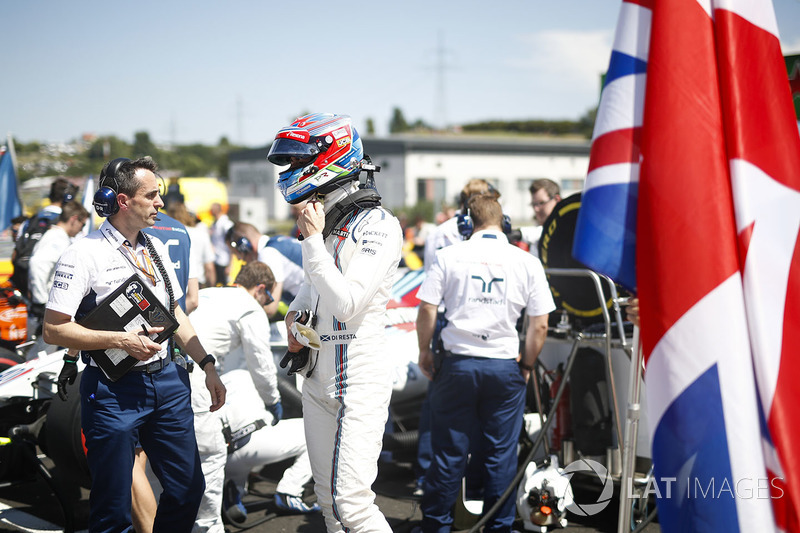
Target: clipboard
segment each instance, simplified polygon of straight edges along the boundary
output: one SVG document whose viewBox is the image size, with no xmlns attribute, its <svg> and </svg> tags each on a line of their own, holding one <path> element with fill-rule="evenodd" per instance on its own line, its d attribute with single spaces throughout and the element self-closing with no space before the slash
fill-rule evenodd
<svg viewBox="0 0 800 533">
<path fill-rule="evenodd" d="M 89 329 L 108 331 L 141 331 L 143 326 L 149 330 L 153 327 L 164 327 L 163 331 L 157 334 L 151 334 L 150 338 L 155 342 L 160 344 L 170 337 L 178 327 L 177 320 L 137 275 L 133 274 L 116 289 L 100 304 L 77 323 Z M 112 348 L 103 350 L 90 350 L 86 351 L 96 363 L 112 381 L 116 381 L 140 361 L 121 349 Z"/>
</svg>

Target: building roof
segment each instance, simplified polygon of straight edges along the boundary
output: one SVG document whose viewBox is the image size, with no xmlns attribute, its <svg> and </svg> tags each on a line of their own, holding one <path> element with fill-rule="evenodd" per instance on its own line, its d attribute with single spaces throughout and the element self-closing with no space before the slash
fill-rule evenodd
<svg viewBox="0 0 800 533">
<path fill-rule="evenodd" d="M 422 135 L 405 134 L 388 137 L 362 137 L 366 153 L 391 153 L 426 152 L 430 153 L 445 152 L 484 153 L 588 155 L 590 151 L 590 141 L 585 139 L 515 136 L 434 135 Z M 229 155 L 230 161 L 237 161 L 259 159 L 266 159 L 269 149 L 269 144 L 265 147 L 234 152 Z"/>
</svg>

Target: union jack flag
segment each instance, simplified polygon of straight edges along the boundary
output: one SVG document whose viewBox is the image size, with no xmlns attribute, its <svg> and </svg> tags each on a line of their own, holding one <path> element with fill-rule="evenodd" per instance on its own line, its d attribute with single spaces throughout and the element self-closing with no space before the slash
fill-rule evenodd
<svg viewBox="0 0 800 533">
<path fill-rule="evenodd" d="M 632 292 L 636 290 L 635 252 L 636 248 L 636 217 L 640 164 L 642 124 L 650 33 L 651 1 L 627 1 L 622 3 L 615 40 L 597 114 L 591 150 L 589 167 L 576 224 L 573 255 L 576 259 L 594 270 L 610 277 Z"/>
<path fill-rule="evenodd" d="M 647 403 L 661 528 L 665 531 L 800 531 L 800 455 L 794 451 L 800 439 L 800 389 L 793 383 L 800 374 L 800 141 L 770 0 L 675 0 L 657 3 L 651 0 L 623 2 L 611 66 L 601 101 L 574 252 L 577 259 L 637 291 L 641 301 L 641 337 L 646 363 Z M 594 252 L 590 241 L 613 244 L 612 251 Z M 623 56 L 624 76 L 612 74 Z M 614 199 L 609 185 L 615 186 L 620 197 Z"/>
<path fill-rule="evenodd" d="M 10 226 L 13 218 L 20 216 L 22 212 L 21 203 L 18 196 L 17 179 L 12 160 L 11 152 L 7 150 L 5 146 L 0 146 L 0 193 L 0 199 L 0 231 L 3 231 Z"/>
</svg>

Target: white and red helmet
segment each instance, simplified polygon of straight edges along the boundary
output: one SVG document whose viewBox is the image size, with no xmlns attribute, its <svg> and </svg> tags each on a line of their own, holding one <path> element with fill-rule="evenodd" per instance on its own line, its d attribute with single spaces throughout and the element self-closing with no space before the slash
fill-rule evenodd
<svg viewBox="0 0 800 533">
<path fill-rule="evenodd" d="M 349 116 L 326 113 L 315 113 L 298 118 L 290 126 L 283 128 L 277 133 L 268 155 L 268 161 L 279 166 L 289 165 L 293 160 L 302 162 L 299 167 L 291 168 L 280 173 L 277 185 L 287 202 L 291 204 L 302 202 L 317 192 L 324 194 L 331 192 L 336 184 L 358 178 L 364 154 L 361 140 Z"/>
</svg>

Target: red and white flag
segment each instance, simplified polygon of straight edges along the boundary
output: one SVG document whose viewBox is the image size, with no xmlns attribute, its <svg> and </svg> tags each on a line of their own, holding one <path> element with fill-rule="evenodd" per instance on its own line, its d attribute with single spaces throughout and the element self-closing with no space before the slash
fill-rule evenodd
<svg viewBox="0 0 800 533">
<path fill-rule="evenodd" d="M 660 521 L 663 531 L 798 531 L 797 511 L 800 507 L 800 390 L 795 382 L 800 376 L 800 142 L 780 48 L 773 7 L 769 0 L 675 0 L 653 3 L 643 123 L 636 245 L 638 295 L 641 299 L 642 343 L 647 363 L 646 383 Z"/>
<path fill-rule="evenodd" d="M 777 526 L 786 531 L 800 531 L 798 516 L 800 508 L 800 313 L 800 143 L 790 89 L 780 48 L 774 12 L 770 1 L 729 1 L 720 3 L 715 15 L 723 115 L 725 119 L 725 138 L 733 191 L 739 253 L 748 323 L 759 397 L 768 428 L 764 435 L 765 458 L 770 477 L 774 479 L 771 486 Z"/>
</svg>

